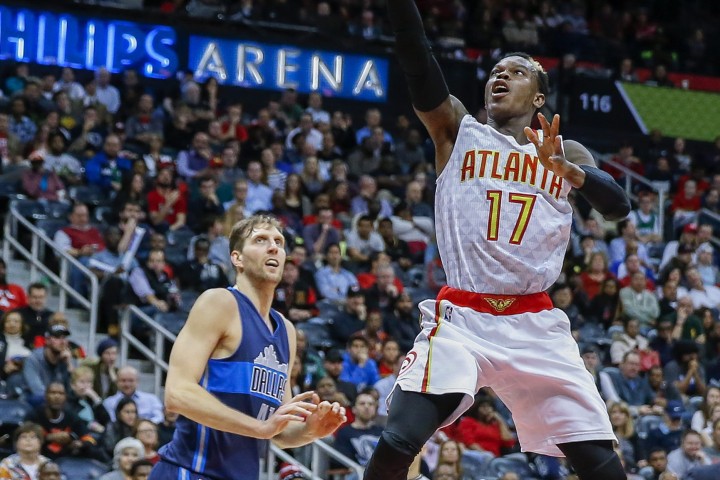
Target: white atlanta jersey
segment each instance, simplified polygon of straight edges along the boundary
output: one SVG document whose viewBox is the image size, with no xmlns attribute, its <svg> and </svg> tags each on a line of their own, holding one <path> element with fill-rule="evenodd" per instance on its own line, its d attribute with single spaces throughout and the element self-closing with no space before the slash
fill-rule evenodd
<svg viewBox="0 0 720 480">
<path fill-rule="evenodd" d="M 438 247 L 450 287 L 477 293 L 502 294 L 531 294 L 547 290 L 558 278 L 570 236 L 572 209 L 567 198 L 571 185 L 545 168 L 539 162 L 534 144 L 519 145 L 516 140 L 480 123 L 469 114 L 462 120 L 454 148 L 447 164 L 437 180 L 435 212 Z"/>
</svg>

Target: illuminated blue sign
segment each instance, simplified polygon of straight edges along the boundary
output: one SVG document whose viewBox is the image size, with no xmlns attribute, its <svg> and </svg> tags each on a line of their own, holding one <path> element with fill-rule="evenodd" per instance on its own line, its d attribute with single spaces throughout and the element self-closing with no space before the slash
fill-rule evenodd
<svg viewBox="0 0 720 480">
<path fill-rule="evenodd" d="M 65 13 L 59 14 L 0 6 L 0 58 L 49 65 L 55 65 L 94 70 L 102 66 L 115 73 L 128 68 L 135 68 L 145 76 L 159 78 L 171 77 L 178 69 L 179 65 L 176 49 L 176 34 L 173 28 L 123 21 L 91 19 Z"/>
<path fill-rule="evenodd" d="M 326 96 L 334 96 L 367 101 L 382 102 L 386 100 L 388 77 L 388 61 L 382 58 L 305 49 L 292 46 L 279 46 L 254 42 L 238 41 L 196 36 L 191 36 L 189 44 L 188 67 L 198 79 L 213 76 L 222 84 L 277 90 L 293 88 L 302 93 L 317 91 Z"/>
</svg>

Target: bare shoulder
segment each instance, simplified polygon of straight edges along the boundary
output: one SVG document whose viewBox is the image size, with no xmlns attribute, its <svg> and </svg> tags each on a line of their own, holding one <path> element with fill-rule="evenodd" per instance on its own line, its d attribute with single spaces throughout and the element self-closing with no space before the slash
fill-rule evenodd
<svg viewBox="0 0 720 480">
<path fill-rule="evenodd" d="M 436 154 L 436 170 L 438 174 L 443 170 L 449 159 L 455 143 L 463 117 L 469 113 L 462 103 L 455 97 L 450 95 L 445 101 L 436 108 L 428 112 L 422 112 L 415 110 L 418 116 L 425 126 L 435 146 Z"/>
<path fill-rule="evenodd" d="M 194 313 L 201 314 L 200 319 L 205 319 L 218 316 L 227 317 L 227 308 L 236 308 L 236 300 L 229 290 L 222 288 L 215 288 L 204 291 L 197 299 L 191 309 L 190 316 L 192 317 Z"/>
<path fill-rule="evenodd" d="M 292 339 L 296 339 L 296 328 L 292 322 L 287 319 L 284 315 L 280 314 L 279 314 L 283 320 L 285 326 L 288 333 L 288 337 Z"/>
<path fill-rule="evenodd" d="M 563 147 L 565 154 L 565 158 L 569 161 L 578 165 L 596 166 L 596 163 L 590 151 L 580 143 L 574 140 L 563 140 Z"/>
</svg>

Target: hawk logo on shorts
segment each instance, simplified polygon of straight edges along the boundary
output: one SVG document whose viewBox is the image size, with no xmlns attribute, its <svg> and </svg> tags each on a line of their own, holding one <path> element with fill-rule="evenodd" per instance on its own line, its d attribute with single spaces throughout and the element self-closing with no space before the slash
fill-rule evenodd
<svg viewBox="0 0 720 480">
<path fill-rule="evenodd" d="M 485 297 L 484 300 L 486 300 L 490 305 L 493 308 L 498 312 L 502 312 L 508 308 L 509 306 L 513 304 L 516 298 L 512 297 L 513 298 L 497 299 L 489 298 Z"/>
<path fill-rule="evenodd" d="M 398 377 L 402 376 L 415 362 L 417 359 L 417 354 L 415 351 L 411 350 L 406 356 L 402 363 L 401 367 L 398 373 Z"/>
</svg>

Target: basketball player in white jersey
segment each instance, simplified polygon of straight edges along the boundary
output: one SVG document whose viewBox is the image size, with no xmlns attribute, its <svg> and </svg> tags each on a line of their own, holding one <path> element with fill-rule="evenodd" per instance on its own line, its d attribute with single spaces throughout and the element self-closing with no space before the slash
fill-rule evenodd
<svg viewBox="0 0 720 480">
<path fill-rule="evenodd" d="M 623 219 L 631 209 L 624 191 L 608 175 L 596 168 L 591 154 L 581 144 L 560 138 L 558 115 L 550 123 L 540 114 L 541 134 L 529 128 L 535 113 L 544 105 L 548 78 L 540 65 L 526 54 L 511 54 L 499 61 L 492 71 L 484 94 L 489 124 L 479 124 L 450 93 L 431 51 L 423 30 L 421 18 L 413 0 L 388 0 L 388 9 L 396 36 L 396 53 L 407 80 L 413 105 L 435 144 L 437 173 L 436 212 L 437 241 L 449 284 L 434 299 L 421 302 L 423 328 L 403 364 L 391 398 L 388 422 L 364 476 L 366 480 L 405 480 L 414 457 L 437 428 L 451 423 L 470 406 L 479 388 L 490 386 L 511 410 L 522 450 L 548 455 L 565 456 L 582 480 L 617 480 L 627 478 L 613 448 L 614 436 L 603 401 L 581 359 L 567 316 L 553 306 L 546 291 L 558 278 L 570 234 L 572 210 L 567 197 L 573 187 L 608 219 Z"/>
</svg>

